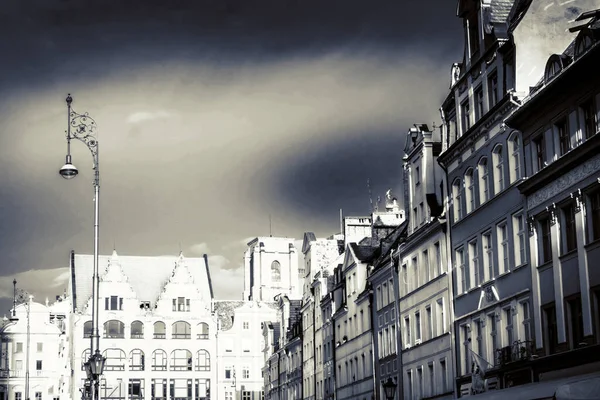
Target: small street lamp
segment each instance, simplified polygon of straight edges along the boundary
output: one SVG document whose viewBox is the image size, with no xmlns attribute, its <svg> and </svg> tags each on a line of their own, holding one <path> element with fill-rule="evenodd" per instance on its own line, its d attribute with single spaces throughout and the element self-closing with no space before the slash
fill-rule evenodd
<svg viewBox="0 0 600 400">
<path fill-rule="evenodd" d="M 59 175 L 68 180 L 78 175 L 78 169 L 72 164 L 71 153 L 71 140 L 76 139 L 84 143 L 90 150 L 93 160 L 94 179 L 93 183 L 94 191 L 94 253 L 92 287 L 92 331 L 90 347 L 91 357 L 84 365 L 90 385 L 93 389 L 90 397 L 95 400 L 99 398 L 98 388 L 99 378 L 103 372 L 105 359 L 100 353 L 98 323 L 99 325 L 99 281 L 98 270 L 99 248 L 99 192 L 100 182 L 98 145 L 96 123 L 87 113 L 78 114 L 71 108 L 72 98 L 70 94 L 66 97 L 68 122 L 66 135 L 67 141 L 67 153 L 65 163 L 59 170 Z"/>
<path fill-rule="evenodd" d="M 388 379 L 383 385 L 384 390 L 386 399 L 388 400 L 392 400 L 396 397 L 395 396 L 397 385 L 392 379 L 390 376 Z"/>
</svg>

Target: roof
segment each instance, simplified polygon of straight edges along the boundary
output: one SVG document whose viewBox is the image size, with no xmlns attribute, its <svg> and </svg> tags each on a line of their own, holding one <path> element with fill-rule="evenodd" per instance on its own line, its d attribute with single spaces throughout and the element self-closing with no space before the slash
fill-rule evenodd
<svg viewBox="0 0 600 400">
<path fill-rule="evenodd" d="M 181 256 L 119 256 L 120 266 L 130 285 L 140 301 L 150 301 L 152 305 L 156 302 L 165 285 L 173 273 L 176 262 Z M 68 290 L 74 301 L 73 307 L 78 310 L 83 310 L 91 297 L 92 293 L 93 255 L 74 254 L 71 267 L 71 277 Z M 184 258 L 184 262 L 197 288 L 204 296 L 212 298 L 212 290 L 208 270 L 208 266 L 204 258 Z M 116 255 L 115 251 L 112 256 L 99 255 L 99 272 L 101 280 L 106 273 L 109 262 Z"/>
<path fill-rule="evenodd" d="M 367 262 L 372 259 L 377 248 L 372 246 L 354 243 L 350 243 L 349 245 L 354 253 L 358 260 L 362 262 Z"/>
<path fill-rule="evenodd" d="M 490 12 L 491 10 L 490 18 L 490 22 L 495 23 L 506 23 L 513 7 L 515 0 L 492 0 L 490 6 Z"/>
</svg>

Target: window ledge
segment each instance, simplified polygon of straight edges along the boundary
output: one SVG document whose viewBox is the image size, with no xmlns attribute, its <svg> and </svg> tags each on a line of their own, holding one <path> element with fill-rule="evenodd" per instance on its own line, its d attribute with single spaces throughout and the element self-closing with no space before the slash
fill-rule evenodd
<svg viewBox="0 0 600 400">
<path fill-rule="evenodd" d="M 559 261 L 562 262 L 568 261 L 572 259 L 577 257 L 577 248 L 570 250 L 570 251 L 559 256 Z"/>
<path fill-rule="evenodd" d="M 584 249 L 587 250 L 592 250 L 598 248 L 600 248 L 600 238 L 598 239 L 596 239 L 585 245 L 584 244 Z"/>
<path fill-rule="evenodd" d="M 522 263 L 519 265 L 515 266 L 512 270 L 512 271 L 516 271 L 528 265 L 528 263 Z"/>
</svg>

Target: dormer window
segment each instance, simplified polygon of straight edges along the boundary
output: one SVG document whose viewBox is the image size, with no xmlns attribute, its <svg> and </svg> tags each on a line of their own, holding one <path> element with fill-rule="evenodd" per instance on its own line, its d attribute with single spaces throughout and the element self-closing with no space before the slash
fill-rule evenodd
<svg viewBox="0 0 600 400">
<path fill-rule="evenodd" d="M 109 297 L 105 297 L 105 310 L 123 310 L 123 298 L 121 297 L 115 296 L 111 296 Z"/>
<path fill-rule="evenodd" d="M 564 66 L 562 61 L 559 55 L 555 54 L 550 57 L 547 63 L 545 73 L 545 83 L 548 83 L 550 81 L 561 72 Z"/>
<path fill-rule="evenodd" d="M 190 299 L 188 299 L 184 297 L 180 297 L 172 299 L 172 311 L 177 312 L 189 312 L 190 310 Z"/>
<path fill-rule="evenodd" d="M 575 58 L 579 58 L 580 57 L 592 46 L 593 42 L 593 40 L 589 33 L 590 32 L 582 31 L 579 35 L 576 40 L 575 53 Z"/>
</svg>

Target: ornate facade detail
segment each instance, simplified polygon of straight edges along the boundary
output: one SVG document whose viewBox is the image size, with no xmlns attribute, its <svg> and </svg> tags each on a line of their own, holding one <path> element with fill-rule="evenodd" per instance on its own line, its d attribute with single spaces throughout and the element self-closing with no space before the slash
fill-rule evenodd
<svg viewBox="0 0 600 400">
<path fill-rule="evenodd" d="M 528 225 L 529 235 L 532 236 L 536 233 L 536 221 L 534 217 L 532 216 L 531 215 L 528 219 Z"/>
<path fill-rule="evenodd" d="M 576 191 L 570 194 L 571 198 L 575 200 L 575 212 L 577 213 L 581 211 L 583 207 L 582 198 L 582 194 L 580 189 L 577 189 Z"/>
<path fill-rule="evenodd" d="M 559 177 L 534 193 L 527 198 L 528 208 L 531 209 L 538 206 L 544 202 L 557 195 L 578 182 L 600 170 L 600 153 L 590 159 L 586 162 L 572 169 L 567 171 Z"/>
<path fill-rule="evenodd" d="M 552 203 L 550 206 L 546 207 L 547 212 L 549 213 L 550 223 L 551 226 L 555 225 L 557 222 L 557 211 L 555 203 Z"/>
</svg>

